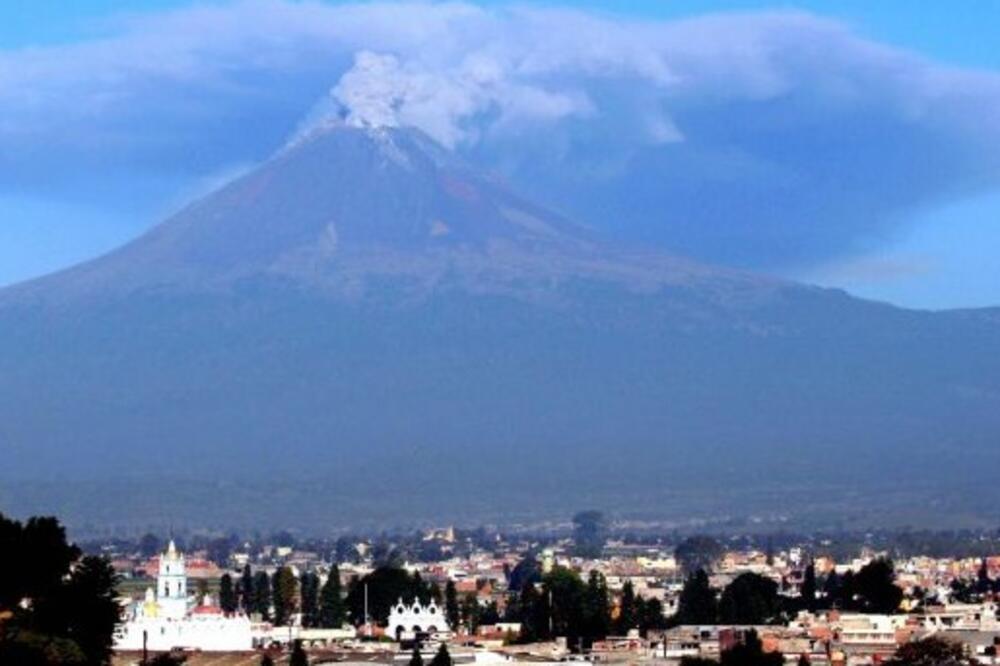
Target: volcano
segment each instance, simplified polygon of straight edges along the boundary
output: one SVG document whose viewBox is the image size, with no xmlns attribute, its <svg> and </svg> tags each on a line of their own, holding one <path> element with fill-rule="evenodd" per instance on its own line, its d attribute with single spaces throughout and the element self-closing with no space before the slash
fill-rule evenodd
<svg viewBox="0 0 1000 666">
<path fill-rule="evenodd" d="M 996 310 L 922 312 L 856 299 L 847 294 L 714 266 L 612 242 L 512 193 L 502 180 L 476 171 L 414 129 L 333 126 L 304 135 L 252 172 L 193 204 L 118 251 L 66 271 L 0 291 L 0 444 L 4 452 L 0 500 L 13 511 L 59 510 L 72 521 L 327 525 L 426 519 L 509 520 L 555 516 L 579 506 L 603 506 L 625 515 L 860 512 L 883 513 L 887 496 L 898 510 L 932 499 L 944 513 L 984 517 L 987 510 L 963 491 L 1000 459 L 1000 315 Z"/>
</svg>

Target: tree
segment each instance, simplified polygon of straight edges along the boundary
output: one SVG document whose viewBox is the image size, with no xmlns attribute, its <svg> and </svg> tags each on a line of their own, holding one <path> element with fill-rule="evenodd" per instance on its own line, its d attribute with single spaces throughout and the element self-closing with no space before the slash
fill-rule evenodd
<svg viewBox="0 0 1000 666">
<path fill-rule="evenodd" d="M 39 609 L 40 614 L 55 610 L 59 631 L 53 633 L 69 636 L 79 647 L 89 664 L 104 664 L 109 662 L 112 654 L 113 634 L 120 619 L 120 609 L 116 601 L 117 576 L 109 562 L 101 557 L 89 556 L 83 558 L 73 569 L 67 582 L 53 599 L 58 608 Z"/>
<path fill-rule="evenodd" d="M 823 584 L 823 588 L 825 600 L 824 607 L 846 608 L 844 601 L 846 599 L 852 603 L 853 592 L 849 590 L 853 589 L 853 573 L 847 572 L 844 577 L 839 575 L 835 572 L 830 572 L 827 576 Z"/>
<path fill-rule="evenodd" d="M 64 577 L 73 562 L 77 561 L 81 554 L 77 547 L 67 542 L 64 527 L 53 517 L 31 517 L 24 523 L 8 520 L 0 513 L 0 525 L 5 523 L 7 527 L 0 527 L 0 541 L 9 543 L 0 543 L 5 559 L 4 566 L 0 568 L 0 608 L 10 608 L 25 598 L 45 597 L 61 586 Z"/>
<path fill-rule="evenodd" d="M 713 537 L 697 535 L 686 538 L 675 549 L 675 558 L 685 573 L 690 575 L 700 569 L 711 570 L 724 552 L 722 545 Z"/>
<path fill-rule="evenodd" d="M 538 641 L 548 636 L 547 613 L 543 598 L 539 595 L 533 583 L 526 583 L 519 593 L 517 601 L 518 619 L 521 624 L 521 631 L 519 637 L 520 642 L 528 643 Z"/>
<path fill-rule="evenodd" d="M 664 616 L 662 602 L 656 598 L 645 599 L 638 597 L 639 607 L 638 613 L 639 617 L 639 627 L 641 635 L 646 636 L 650 630 L 663 629 L 666 625 L 666 619 Z"/>
<path fill-rule="evenodd" d="M 460 607 L 461 622 L 470 634 L 474 633 L 479 625 L 480 607 L 476 595 L 470 592 L 464 596 L 461 602 Z"/>
<path fill-rule="evenodd" d="M 542 567 L 534 555 L 529 553 L 511 570 L 508 581 L 509 588 L 513 590 L 522 590 L 525 584 L 530 583 L 537 583 L 541 581 L 542 577 Z"/>
<path fill-rule="evenodd" d="M 307 573 L 302 575 L 300 599 L 303 626 L 310 627 L 316 627 L 320 626 L 320 610 L 319 603 L 320 585 L 319 576 L 315 573 Z"/>
<path fill-rule="evenodd" d="M 606 522 L 603 512 L 591 510 L 577 513 L 572 519 L 574 526 L 573 537 L 576 554 L 581 557 L 592 558 L 598 558 L 602 554 L 606 537 Z"/>
<path fill-rule="evenodd" d="M 346 620 L 346 609 L 342 595 L 339 568 L 333 564 L 320 594 L 319 625 L 324 628 L 340 628 Z"/>
<path fill-rule="evenodd" d="M 429 666 L 452 666 L 452 660 L 445 643 L 441 643 L 440 647 L 431 662 Z"/>
<path fill-rule="evenodd" d="M 735 578 L 723 591 L 719 604 L 719 620 L 725 624 L 757 625 L 775 623 L 779 618 L 781 607 L 777 592 L 777 585 L 774 581 L 754 573 L 744 573 Z"/>
<path fill-rule="evenodd" d="M 446 618 L 451 628 L 454 629 L 458 627 L 460 620 L 460 611 L 456 587 L 453 581 L 449 579 L 446 584 L 445 591 L 445 608 Z"/>
<path fill-rule="evenodd" d="M 244 566 L 242 573 L 239 587 L 240 603 L 245 614 L 249 615 L 254 612 L 255 608 L 254 601 L 255 597 L 254 580 L 249 563 Z"/>
<path fill-rule="evenodd" d="M 777 652 L 764 652 L 762 644 L 756 632 L 751 630 L 746 633 L 743 641 L 729 649 L 722 652 L 720 662 L 721 666 L 783 666 L 784 662 L 783 656 Z"/>
<path fill-rule="evenodd" d="M 297 639 L 293 644 L 293 648 L 289 658 L 289 666 L 309 666 L 309 661 L 302 645 L 302 641 Z"/>
<path fill-rule="evenodd" d="M 638 608 L 633 586 L 631 581 L 626 581 L 624 585 L 619 605 L 619 611 L 615 623 L 615 631 L 617 635 L 627 635 L 628 631 L 632 629 L 638 628 Z"/>
<path fill-rule="evenodd" d="M 296 538 L 288 530 L 282 530 L 270 536 L 270 541 L 279 547 L 294 548 L 296 544 Z"/>
<path fill-rule="evenodd" d="M 965 658 L 961 644 L 934 636 L 930 636 L 921 640 L 907 643 L 900 646 L 892 658 L 885 662 L 886 666 L 963 666 L 976 663 L 974 660 Z"/>
<path fill-rule="evenodd" d="M 232 578 L 230 574 L 226 573 L 220 578 L 219 600 L 219 604 L 222 610 L 227 616 L 231 616 L 237 611 L 238 603 L 236 592 L 234 589 Z"/>
<path fill-rule="evenodd" d="M 423 605 L 431 601 L 433 584 L 424 583 L 418 575 L 411 576 L 406 570 L 396 567 L 379 567 L 362 578 L 353 580 L 347 593 L 346 604 L 352 622 L 356 625 L 364 624 L 365 586 L 368 588 L 368 607 L 371 619 L 383 625 L 387 620 L 390 608 L 394 606 L 400 598 L 408 602 L 418 598 Z"/>
<path fill-rule="evenodd" d="M 423 666 L 423 660 L 420 651 L 418 643 L 414 645 L 413 649 L 409 663 L 409 666 Z"/>
<path fill-rule="evenodd" d="M 587 626 L 587 619 L 584 612 L 587 587 L 576 572 L 561 566 L 557 566 L 543 578 L 543 601 L 548 599 L 551 603 L 542 606 L 551 620 L 552 632 L 546 632 L 547 636 L 565 636 L 570 647 L 575 650 L 583 648 L 588 637 Z"/>
<path fill-rule="evenodd" d="M 358 559 L 358 552 L 356 546 L 346 537 L 339 537 L 335 543 L 334 558 L 337 563 L 355 563 Z"/>
<path fill-rule="evenodd" d="M 891 560 L 880 558 L 865 565 L 853 579 L 854 596 L 859 609 L 871 613 L 879 613 L 888 614 L 897 612 L 903 597 L 903 592 L 894 582 L 894 568 Z"/>
<path fill-rule="evenodd" d="M 234 549 L 238 546 L 239 541 L 237 535 L 231 534 L 226 536 L 213 539 L 206 545 L 208 559 L 221 567 L 228 567 L 230 558 Z"/>
<path fill-rule="evenodd" d="M 162 551 L 163 548 L 161 539 L 154 534 L 150 533 L 145 533 L 140 539 L 138 543 L 138 552 L 144 557 L 148 558 L 158 554 Z"/>
<path fill-rule="evenodd" d="M 678 601 L 678 610 L 674 619 L 675 623 L 688 625 L 709 624 L 715 624 L 717 617 L 717 599 L 715 590 L 711 588 L 707 574 L 703 569 L 699 569 L 686 580 Z"/>
<path fill-rule="evenodd" d="M 119 609 L 115 600 L 116 576 L 110 564 L 103 558 L 90 556 L 80 559 L 80 550 L 66 541 L 64 529 L 55 518 L 32 518 L 24 523 L 7 519 L 0 513 L 0 549 L 6 561 L 0 571 L 0 662 L 27 665 L 52 663 L 98 665 L 110 663 L 113 634 L 119 619 Z"/>
<path fill-rule="evenodd" d="M 498 607 L 497 602 L 492 600 L 484 606 L 480 605 L 478 616 L 478 625 L 493 625 L 501 621 L 501 616 Z"/>
<path fill-rule="evenodd" d="M 976 591 L 981 595 L 988 593 L 993 587 L 993 582 L 990 578 L 986 558 L 982 558 L 981 561 L 980 567 L 977 573 L 977 578 Z"/>
<path fill-rule="evenodd" d="M 269 654 L 264 654 L 261 658 L 259 666 L 275 666 L 273 660 Z"/>
<path fill-rule="evenodd" d="M 291 620 L 291 616 L 296 607 L 296 599 L 298 591 L 298 584 L 294 574 L 290 568 L 286 566 L 279 569 L 275 574 L 272 581 L 272 603 L 274 610 L 274 624 L 281 626 L 287 625 Z"/>
<path fill-rule="evenodd" d="M 255 613 L 259 615 L 262 621 L 270 621 L 271 615 L 271 583 L 270 578 L 265 571 L 259 571 L 254 578 L 254 596 L 253 609 Z"/>
<path fill-rule="evenodd" d="M 581 633 L 584 638 L 585 646 L 589 647 L 595 640 L 602 639 L 607 636 L 611 628 L 610 597 L 605 577 L 599 571 L 593 570 L 589 573 L 584 599 L 582 620 L 583 624 Z"/>
<path fill-rule="evenodd" d="M 816 610 L 816 602 L 817 584 L 814 565 L 811 561 L 805 570 L 800 593 L 803 608 L 812 611 Z"/>
</svg>

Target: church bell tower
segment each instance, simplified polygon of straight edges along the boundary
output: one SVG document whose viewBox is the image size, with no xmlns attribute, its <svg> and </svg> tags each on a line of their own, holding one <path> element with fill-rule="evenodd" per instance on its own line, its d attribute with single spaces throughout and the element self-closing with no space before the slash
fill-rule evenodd
<svg viewBox="0 0 1000 666">
<path fill-rule="evenodd" d="M 187 613 L 187 582 L 185 561 L 183 555 L 177 551 L 174 541 L 171 540 L 166 552 L 160 556 L 157 587 L 157 600 L 162 617 L 170 619 L 183 619 Z"/>
</svg>

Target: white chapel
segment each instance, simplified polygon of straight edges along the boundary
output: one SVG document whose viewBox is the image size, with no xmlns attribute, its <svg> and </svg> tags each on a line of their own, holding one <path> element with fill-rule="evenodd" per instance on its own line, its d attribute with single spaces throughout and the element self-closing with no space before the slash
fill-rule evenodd
<svg viewBox="0 0 1000 666">
<path fill-rule="evenodd" d="M 206 651 L 244 651 L 253 649 L 253 633 L 250 619 L 244 614 L 227 616 L 208 599 L 200 606 L 195 606 L 195 599 L 188 595 L 186 564 L 183 555 L 177 549 L 172 539 L 167 550 L 160 555 L 156 588 L 147 589 L 144 601 L 131 603 L 125 613 L 124 622 L 115 633 L 115 650 L 141 651 L 144 646 L 151 651 L 167 651 L 178 648 Z"/>
</svg>

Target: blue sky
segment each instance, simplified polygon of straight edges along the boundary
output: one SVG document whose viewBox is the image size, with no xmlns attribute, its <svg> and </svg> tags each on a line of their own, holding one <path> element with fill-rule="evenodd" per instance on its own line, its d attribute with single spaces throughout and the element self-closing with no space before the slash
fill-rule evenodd
<svg viewBox="0 0 1000 666">
<path fill-rule="evenodd" d="M 849 289 L 853 293 L 909 306 L 938 308 L 1000 304 L 993 251 L 1000 243 L 1000 130 L 990 111 L 1000 99 L 1000 48 L 995 45 L 1000 3 L 969 0 L 959 13 L 951 3 L 875 2 L 706 2 L 672 1 L 545 3 L 574 12 L 545 12 L 540 3 L 481 2 L 485 15 L 427 5 L 411 6 L 401 21 L 396 7 L 336 14 L 333 7 L 270 0 L 206 3 L 171 0 L 8 0 L 0 5 L 0 284 L 33 277 L 100 253 L 134 236 L 177 207 L 265 158 L 311 115 L 322 113 L 329 88 L 337 105 L 348 108 L 375 83 L 406 87 L 405 119 L 512 179 L 571 212 L 603 211 L 620 222 L 623 236 L 699 257 Z M 547 176 L 567 166 L 567 161 L 599 181 Z M 385 58 L 360 67 L 355 53 L 370 50 Z M 441 99 L 463 110 L 441 115 Z M 477 39 L 453 39 L 457 26 Z M 542 49 L 531 36 L 553 35 Z"/>
</svg>

